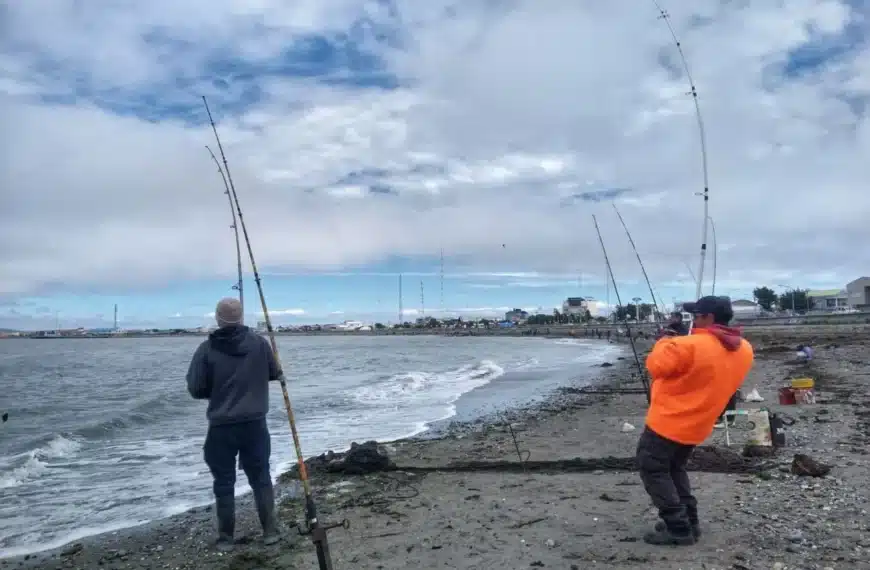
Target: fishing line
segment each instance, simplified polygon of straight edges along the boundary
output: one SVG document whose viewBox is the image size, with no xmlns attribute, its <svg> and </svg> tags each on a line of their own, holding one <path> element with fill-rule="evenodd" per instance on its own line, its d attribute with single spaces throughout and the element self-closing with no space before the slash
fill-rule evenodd
<svg viewBox="0 0 870 570">
<path fill-rule="evenodd" d="M 242 309 L 242 314 L 244 314 L 243 274 L 242 267 L 242 259 L 240 245 L 240 240 L 236 214 L 228 182 L 224 171 L 210 147 L 206 144 L 206 148 L 214 161 L 221 176 L 223 181 L 230 208 L 233 223 L 230 227 L 234 230 L 237 262 L 237 284 L 232 288 L 238 291 L 240 304 Z"/>
<path fill-rule="evenodd" d="M 320 570 L 333 570 L 326 530 L 345 525 L 324 525 L 320 523 L 306 466 L 292 406 L 287 389 L 286 380 L 282 372 L 279 380 L 297 458 L 299 478 L 305 495 L 305 507 L 307 528 L 303 531 L 300 527 L 300 533 L 309 534 L 315 546 Z M 205 96 L 202 96 L 212 129 L 214 133 L 231 193 L 250 259 L 255 282 L 257 287 L 271 347 L 279 369 L 283 371 L 274 332 L 254 254 L 228 164 L 219 136 Z"/>
<path fill-rule="evenodd" d="M 700 109 L 698 93 L 681 43 L 677 36 L 668 14 L 657 0 L 651 0 L 659 12 L 659 19 L 663 20 L 669 31 L 677 50 L 690 87 L 690 93 L 694 104 L 700 143 L 700 154 L 704 188 L 702 193 L 704 205 L 704 211 L 703 228 L 698 277 L 696 281 L 696 299 L 701 297 L 707 248 L 707 241 L 709 217 L 709 192 L 708 169 L 707 150 L 704 123 Z"/>
<path fill-rule="evenodd" d="M 626 328 L 626 332 L 631 346 L 634 358 L 645 392 L 648 403 L 650 399 L 649 387 L 637 350 L 634 338 L 630 326 L 624 313 L 622 321 Z M 592 217 L 595 228 L 604 256 L 607 269 L 617 298 L 618 306 L 622 308 L 621 298 L 619 293 L 618 288 L 600 231 L 596 216 L 593 213 Z"/>
</svg>

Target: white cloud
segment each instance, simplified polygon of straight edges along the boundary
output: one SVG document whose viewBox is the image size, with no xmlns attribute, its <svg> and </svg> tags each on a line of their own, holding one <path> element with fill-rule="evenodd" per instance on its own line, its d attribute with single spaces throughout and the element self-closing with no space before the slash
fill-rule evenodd
<svg viewBox="0 0 870 570">
<path fill-rule="evenodd" d="M 288 309 L 269 310 L 270 316 L 301 316 L 306 314 L 306 310 L 299 308 L 290 308 Z M 262 317 L 264 313 L 260 312 L 258 316 Z"/>
<path fill-rule="evenodd" d="M 609 206 L 580 200 L 565 206 L 571 194 L 605 188 L 634 188 L 620 199 L 622 210 L 655 283 L 679 282 L 685 258 L 695 267 L 700 238 L 700 162 L 695 118 L 685 79 L 675 74 L 676 51 L 652 3 L 515 1 L 508 13 L 497 3 L 400 0 L 398 20 L 367 4 L 349 0 L 243 3 L 238 0 L 104 4 L 34 0 L 4 4 L 7 36 L 0 57 L 0 119 L 4 126 L 0 171 L 0 293 L 22 294 L 47 288 L 162 284 L 169 279 L 232 275 L 235 269 L 222 184 L 203 146 L 212 143 L 209 129 L 176 121 L 147 122 L 94 107 L 82 93 L 72 104 L 34 104 L 27 94 L 70 96 L 71 80 L 38 72 L 38 62 L 62 61 L 113 105 L 132 101 L 131 89 L 157 98 L 163 104 L 190 104 L 200 92 L 218 100 L 241 96 L 241 82 L 218 90 L 206 65 L 221 50 L 249 63 L 268 61 L 307 32 L 344 30 L 365 11 L 374 25 L 393 27 L 405 50 L 366 44 L 402 82 L 400 90 L 357 90 L 300 79 L 270 77 L 261 82 L 263 97 L 240 116 L 222 120 L 220 127 L 259 265 L 265 271 L 342 270 L 395 256 L 436 255 L 440 248 L 467 275 L 519 268 L 510 278 L 519 287 L 547 281 L 530 275 L 602 272 L 603 262 L 589 214 L 597 213 L 618 280 L 641 282 L 633 254 Z M 693 69 L 708 136 L 712 212 L 723 245 L 717 265 L 722 283 L 745 286 L 776 275 L 779 282 L 839 284 L 866 272 L 870 264 L 870 194 L 862 190 L 870 174 L 870 127 L 862 109 L 870 97 L 870 48 L 864 43 L 803 77 L 785 79 L 777 71 L 792 50 L 835 40 L 848 22 L 868 31 L 857 10 L 835 0 L 672 2 L 667 6 Z M 376 181 L 399 195 L 364 194 L 365 182 L 341 182 L 350 172 L 381 172 Z M 158 33 L 178 40 L 175 53 L 149 46 L 143 39 Z M 176 87 L 175 78 L 202 78 L 188 88 Z"/>
</svg>

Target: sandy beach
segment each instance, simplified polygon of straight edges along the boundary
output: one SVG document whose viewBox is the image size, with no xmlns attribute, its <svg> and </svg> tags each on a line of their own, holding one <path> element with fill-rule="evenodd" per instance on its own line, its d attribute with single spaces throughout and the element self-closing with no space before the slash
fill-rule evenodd
<svg viewBox="0 0 870 570">
<path fill-rule="evenodd" d="M 567 387 L 545 401 L 509 415 L 447 426 L 437 438 L 399 441 L 381 446 L 396 466 L 389 471 L 365 475 L 326 473 L 315 465 L 312 474 L 323 521 L 349 521 L 350 529 L 337 528 L 328 532 L 335 569 L 460 569 L 583 568 L 727 569 L 870 569 L 870 492 L 867 488 L 870 430 L 870 327 L 850 326 L 748 331 L 756 350 L 756 363 L 743 391 L 756 388 L 766 401 L 740 407 L 766 407 L 796 420 L 787 430 L 787 445 L 771 457 L 749 459 L 741 457 L 743 431 L 731 432 L 735 444 L 726 450 L 723 430 L 717 430 L 706 444 L 714 449 L 700 452 L 692 477 L 700 505 L 704 536 L 692 547 L 652 547 L 639 540 L 656 516 L 631 464 L 645 409 L 642 394 L 591 395 Z M 257 570 L 317 568 L 313 546 L 291 528 L 300 517 L 297 485 L 286 475 L 279 486 L 280 515 L 287 534 L 282 544 L 267 548 L 258 544 L 255 516 L 247 496 L 239 500 L 239 535 L 243 537 L 234 553 L 221 555 L 212 549 L 213 519 L 207 507 L 134 528 L 92 537 L 38 555 L 0 560 L 0 568 Z M 817 379 L 816 405 L 779 406 L 776 391 L 790 377 L 807 375 Z M 600 386 L 639 386 L 630 352 L 601 373 Z M 824 478 L 792 474 L 794 454 L 804 454 L 833 468 Z M 795 344 L 809 341 L 817 350 L 811 365 L 793 363 Z M 512 432 L 527 463 L 520 462 Z M 639 429 L 624 431 L 625 422 Z"/>
</svg>

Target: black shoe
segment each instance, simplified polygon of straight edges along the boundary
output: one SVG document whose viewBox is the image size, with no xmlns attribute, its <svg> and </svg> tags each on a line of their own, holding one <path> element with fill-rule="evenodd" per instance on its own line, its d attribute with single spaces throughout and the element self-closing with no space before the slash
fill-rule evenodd
<svg viewBox="0 0 870 570">
<path fill-rule="evenodd" d="M 697 540 L 701 537 L 702 531 L 699 523 L 691 523 L 691 532 L 694 538 Z M 667 529 L 666 524 L 662 521 L 658 521 L 654 527 L 656 532 L 661 532 Z"/>
<path fill-rule="evenodd" d="M 270 486 L 257 489 L 253 491 L 256 507 L 263 532 L 263 541 L 265 545 L 273 545 L 279 542 L 281 537 L 278 528 L 275 512 L 275 508 L 274 487 Z"/>
<path fill-rule="evenodd" d="M 225 552 L 233 549 L 234 541 L 235 513 L 235 503 L 234 496 L 216 498 L 216 509 L 218 536 L 216 544 L 217 550 Z"/>
<path fill-rule="evenodd" d="M 696 540 L 692 533 L 688 532 L 684 535 L 680 534 L 676 534 L 665 528 L 661 530 L 656 530 L 646 533 L 643 538 L 644 542 L 648 544 L 655 545 L 689 546 L 695 544 Z"/>
</svg>

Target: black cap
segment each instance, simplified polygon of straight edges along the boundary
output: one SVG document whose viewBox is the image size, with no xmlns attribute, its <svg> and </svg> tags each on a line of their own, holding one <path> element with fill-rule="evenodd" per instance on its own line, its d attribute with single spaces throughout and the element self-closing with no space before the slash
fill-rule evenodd
<svg viewBox="0 0 870 570">
<path fill-rule="evenodd" d="M 730 298 L 725 296 L 705 296 L 695 302 L 685 303 L 683 307 L 685 311 L 697 315 L 713 314 L 715 320 L 729 322 L 733 316 L 733 311 Z"/>
</svg>

